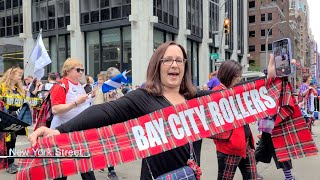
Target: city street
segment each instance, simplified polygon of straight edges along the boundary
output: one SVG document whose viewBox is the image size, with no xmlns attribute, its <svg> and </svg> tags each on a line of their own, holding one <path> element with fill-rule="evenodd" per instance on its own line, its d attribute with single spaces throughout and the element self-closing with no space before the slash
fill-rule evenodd
<svg viewBox="0 0 320 180">
<path fill-rule="evenodd" d="M 320 180 L 320 171 L 318 170 L 320 166 L 320 155 L 316 155 L 318 156 L 314 156 L 295 160 L 293 160 L 293 172 L 297 180 Z M 207 180 L 216 179 L 217 175 L 217 163 L 214 143 L 209 139 L 204 139 L 202 147 L 201 166 L 203 174 L 201 177 L 202 180 Z M 136 161 L 131 163 L 121 165 L 114 167 L 120 179 L 134 180 L 138 180 L 140 176 L 140 161 Z M 258 172 L 264 176 L 264 180 L 283 180 L 284 176 L 281 170 L 277 170 L 272 160 L 272 164 L 268 164 L 258 163 Z M 318 148 L 320 147 L 320 121 L 316 121 L 313 128 L 314 136 L 313 136 Z M 18 149 L 23 149 L 30 145 L 29 144 L 25 136 L 18 136 L 17 144 L 16 145 Z M 8 180 L 15 179 L 15 175 L 8 174 L 5 170 L 2 170 L 0 174 L 0 179 L 3 180 L 3 179 Z M 107 171 L 103 172 L 95 171 L 96 178 L 99 180 L 108 179 L 107 175 Z M 239 170 L 237 170 L 234 180 L 241 180 L 241 174 Z M 251 125 L 251 128 L 254 134 L 255 138 L 257 134 L 256 125 Z M 67 179 L 69 180 L 76 180 L 80 179 L 80 175 L 75 175 Z"/>
</svg>

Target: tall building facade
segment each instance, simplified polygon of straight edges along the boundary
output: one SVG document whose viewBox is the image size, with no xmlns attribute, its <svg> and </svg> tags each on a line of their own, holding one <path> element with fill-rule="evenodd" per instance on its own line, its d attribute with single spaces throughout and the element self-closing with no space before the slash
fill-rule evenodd
<svg viewBox="0 0 320 180">
<path fill-rule="evenodd" d="M 17 64 L 20 64 L 20 66 L 23 66 L 23 41 L 18 37 L 20 33 L 23 33 L 23 0 L 0 0 L 0 75 L 5 70 Z"/>
<path fill-rule="evenodd" d="M 129 78 L 134 85 L 144 83 L 148 62 L 155 49 L 163 42 L 173 40 L 183 45 L 187 51 L 188 61 L 191 66 L 192 77 L 194 85 L 202 85 L 207 82 L 209 72 L 218 68 L 219 61 L 227 59 L 238 60 L 245 68 L 247 63 L 247 1 L 238 0 L 119 0 L 23 0 L 21 15 L 22 19 L 22 30 L 19 29 L 19 36 L 15 35 L 10 36 L 6 33 L 1 39 L 14 38 L 22 39 L 24 64 L 26 64 L 40 30 L 42 29 L 43 42 L 53 62 L 47 68 L 47 72 L 60 70 L 66 58 L 71 57 L 80 59 L 86 67 L 86 74 L 95 76 L 101 71 L 113 66 L 118 68 L 122 71 L 128 69 L 133 70 Z M 222 34 L 223 18 L 229 18 L 231 22 L 230 34 Z M 25 75 L 33 74 L 33 65 L 28 63 L 25 69 Z M 215 60 L 212 55 L 219 52 L 219 59 Z M 15 0 L 5 0 L 8 1 L 12 2 Z M 0 8 L 0 18 L 2 12 Z"/>
<path fill-rule="evenodd" d="M 293 29 L 289 24 L 289 2 L 281 0 L 266 0 L 262 1 L 248 0 L 248 45 L 249 49 L 248 50 L 250 55 L 248 59 L 249 63 L 249 69 L 254 70 L 262 70 L 266 69 L 269 58 L 265 55 L 272 53 L 272 42 L 282 38 L 289 38 L 292 33 Z"/>
</svg>

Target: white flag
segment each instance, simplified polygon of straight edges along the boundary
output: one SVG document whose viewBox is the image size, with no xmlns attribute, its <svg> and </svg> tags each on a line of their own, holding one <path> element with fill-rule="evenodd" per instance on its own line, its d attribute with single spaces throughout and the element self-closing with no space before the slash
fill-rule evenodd
<svg viewBox="0 0 320 180">
<path fill-rule="evenodd" d="M 37 39 L 36 44 L 31 54 L 30 59 L 31 61 L 34 65 L 34 75 L 39 81 L 44 75 L 44 67 L 51 63 L 52 62 L 43 43 L 42 38 L 42 34 L 41 31 Z"/>
</svg>

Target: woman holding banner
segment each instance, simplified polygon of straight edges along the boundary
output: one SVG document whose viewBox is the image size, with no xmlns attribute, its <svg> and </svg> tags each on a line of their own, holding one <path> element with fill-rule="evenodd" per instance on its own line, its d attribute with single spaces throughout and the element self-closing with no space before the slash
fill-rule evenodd
<svg viewBox="0 0 320 180">
<path fill-rule="evenodd" d="M 90 107 L 69 121 L 59 126 L 55 130 L 44 127 L 40 127 L 28 138 L 33 148 L 37 143 L 37 138 L 41 136 L 45 137 L 69 132 L 102 127 L 127 121 L 173 105 L 182 104 L 186 102 L 186 100 L 212 93 L 207 91 L 197 91 L 192 84 L 190 71 L 185 50 L 182 46 L 174 42 L 166 42 L 157 49 L 152 56 L 148 66 L 145 87 L 128 93 L 124 96 L 112 102 L 96 105 Z M 142 159 L 141 175 L 140 179 L 145 180 L 150 180 L 158 177 L 164 174 L 183 167 L 187 165 L 187 162 L 192 155 L 199 166 L 200 160 L 201 141 L 198 141 L 191 144 L 187 144 L 165 152 Z M 201 173 L 196 166 L 196 176 L 199 177 Z M 85 145 L 90 146 L 91 142 L 86 140 Z M 275 72 L 270 71 L 269 74 L 274 76 Z M 241 78 L 236 76 L 237 83 Z M 95 169 L 99 169 L 102 167 L 97 165 Z M 274 65 L 269 67 L 274 71 Z M 240 73 L 235 75 L 242 75 Z M 75 169 L 73 173 L 77 172 Z M 116 137 L 114 141 L 118 139 Z M 103 161 L 101 158 L 99 161 Z"/>
<path fill-rule="evenodd" d="M 145 87 L 128 93 L 124 96 L 112 102 L 96 105 L 90 107 L 68 122 L 59 126 L 54 130 L 43 127 L 36 130 L 29 138 L 31 143 L 35 144 L 37 137 L 42 136 L 46 136 L 100 127 L 123 122 L 131 119 L 136 118 L 163 108 L 183 103 L 187 100 L 212 93 L 208 91 L 198 91 L 192 84 L 189 65 L 185 49 L 180 45 L 174 42 L 166 42 L 159 47 L 154 53 L 150 60 L 147 71 Z M 170 171 L 186 166 L 191 152 L 195 155 L 195 159 L 199 166 L 200 160 L 201 141 L 197 141 L 191 146 L 188 144 L 163 153 L 146 158 L 142 162 L 141 175 L 140 179 L 145 180 L 150 180 Z"/>
<path fill-rule="evenodd" d="M 25 92 L 23 87 L 22 80 L 23 70 L 19 67 L 12 67 L 7 70 L 2 78 L 0 82 L 0 96 L 8 96 L 25 97 Z M 9 153 L 9 149 L 14 150 L 16 142 L 16 132 L 11 132 L 6 134 L 6 138 L 5 139 L 6 141 L 7 153 Z M 13 174 L 17 172 L 17 166 L 18 165 L 14 164 L 14 159 L 7 159 L 8 167 L 7 172 L 11 174 Z M 10 110 L 8 111 L 10 112 L 15 111 L 20 108 L 19 107 L 9 104 L 5 104 L 6 109 Z M 24 134 L 26 134 L 26 132 L 23 132 L 17 131 Z M 21 130 L 25 131 L 25 129 Z"/>
</svg>

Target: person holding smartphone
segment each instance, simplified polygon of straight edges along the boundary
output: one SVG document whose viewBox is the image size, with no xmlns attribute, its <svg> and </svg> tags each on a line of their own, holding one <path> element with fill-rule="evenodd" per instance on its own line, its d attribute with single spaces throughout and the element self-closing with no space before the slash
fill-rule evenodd
<svg viewBox="0 0 320 180">
<path fill-rule="evenodd" d="M 85 91 L 84 87 L 81 85 L 80 80 L 82 78 L 84 71 L 83 66 L 79 60 L 71 58 L 68 58 L 64 63 L 62 68 L 63 78 L 58 81 L 51 89 L 50 94 L 51 94 L 51 98 L 52 112 L 54 116 L 50 128 L 55 129 L 62 124 L 67 122 L 77 115 L 90 106 L 90 100 L 88 96 Z M 90 180 L 94 180 L 95 178 L 93 171 L 81 174 L 82 179 Z M 67 179 L 67 177 L 59 178 L 59 179 L 63 180 Z"/>
</svg>

